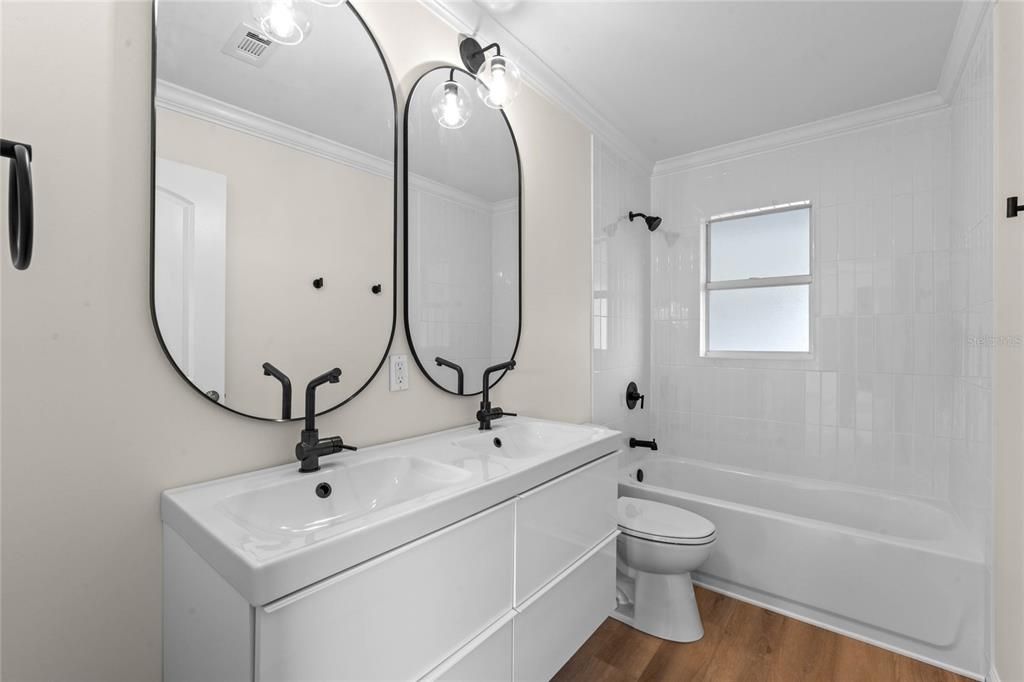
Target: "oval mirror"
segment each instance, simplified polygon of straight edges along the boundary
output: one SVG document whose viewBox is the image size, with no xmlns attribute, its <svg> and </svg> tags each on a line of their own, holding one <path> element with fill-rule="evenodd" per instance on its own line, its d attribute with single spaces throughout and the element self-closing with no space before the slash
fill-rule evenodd
<svg viewBox="0 0 1024 682">
<path fill-rule="evenodd" d="M 207 398 L 228 409 L 251 417 L 279 420 L 301 417 L 305 383 L 336 366 L 343 370 L 339 383 L 321 386 L 316 399 L 321 413 L 342 405 L 363 390 L 384 363 L 395 329 L 396 281 L 395 93 L 379 47 L 356 11 L 347 2 L 333 7 L 282 0 L 160 0 L 155 9 L 154 163 L 151 281 L 153 318 L 164 350 L 181 375 Z"/>
<path fill-rule="evenodd" d="M 484 368 L 514 358 L 520 337 L 521 303 L 521 180 L 520 161 L 515 136 L 503 110 L 488 108 L 477 95 L 477 79 L 460 68 L 440 67 L 421 75 L 409 94 L 405 115 L 405 316 L 410 345 L 418 366 L 437 387 L 454 394 L 473 395 L 482 391 L 482 375 Z M 492 386 L 504 376 L 496 373 Z"/>
</svg>

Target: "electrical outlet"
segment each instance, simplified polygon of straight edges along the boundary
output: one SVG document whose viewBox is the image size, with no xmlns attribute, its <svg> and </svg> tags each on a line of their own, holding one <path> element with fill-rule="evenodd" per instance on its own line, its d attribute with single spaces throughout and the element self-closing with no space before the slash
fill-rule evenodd
<svg viewBox="0 0 1024 682">
<path fill-rule="evenodd" d="M 409 383 L 408 355 L 394 355 L 390 357 L 390 392 L 409 390 Z"/>
</svg>

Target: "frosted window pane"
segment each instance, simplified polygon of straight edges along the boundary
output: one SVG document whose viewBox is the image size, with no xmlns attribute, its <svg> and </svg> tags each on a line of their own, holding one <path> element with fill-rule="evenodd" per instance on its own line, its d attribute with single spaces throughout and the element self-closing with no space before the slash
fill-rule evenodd
<svg viewBox="0 0 1024 682">
<path fill-rule="evenodd" d="M 809 352 L 809 285 L 804 285 L 716 290 L 708 291 L 708 350 L 713 351 L 738 351 Z"/>
<path fill-rule="evenodd" d="M 712 222 L 708 229 L 710 261 L 709 281 L 737 280 L 755 277 L 766 277 L 808 275 L 810 271 L 810 208 L 796 209 Z"/>
</svg>

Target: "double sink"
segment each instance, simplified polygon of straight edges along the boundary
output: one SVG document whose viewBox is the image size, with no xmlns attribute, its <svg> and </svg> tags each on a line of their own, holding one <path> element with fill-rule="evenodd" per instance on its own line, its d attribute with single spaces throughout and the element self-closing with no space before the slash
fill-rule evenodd
<svg viewBox="0 0 1024 682">
<path fill-rule="evenodd" d="M 520 417 L 494 426 L 489 432 L 465 427 L 325 458 L 318 473 L 300 473 L 293 464 L 167 491 L 163 494 L 161 512 L 167 531 L 177 533 L 253 605 L 262 605 L 491 506 L 617 449 L 620 433 L 599 426 L 569 424 Z"/>
</svg>

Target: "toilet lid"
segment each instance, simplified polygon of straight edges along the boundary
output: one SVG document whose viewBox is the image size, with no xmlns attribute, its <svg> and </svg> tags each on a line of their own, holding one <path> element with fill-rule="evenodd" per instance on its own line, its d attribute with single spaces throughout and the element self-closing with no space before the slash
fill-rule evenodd
<svg viewBox="0 0 1024 682">
<path fill-rule="evenodd" d="M 672 539 L 697 539 L 708 538 L 715 534 L 715 526 L 708 520 L 694 513 L 668 504 L 628 497 L 619 497 L 618 502 L 618 521 L 620 528 L 627 532 L 631 532 L 659 538 Z"/>
</svg>

